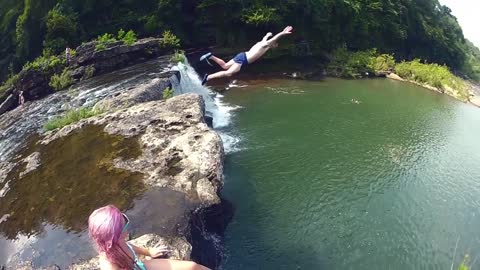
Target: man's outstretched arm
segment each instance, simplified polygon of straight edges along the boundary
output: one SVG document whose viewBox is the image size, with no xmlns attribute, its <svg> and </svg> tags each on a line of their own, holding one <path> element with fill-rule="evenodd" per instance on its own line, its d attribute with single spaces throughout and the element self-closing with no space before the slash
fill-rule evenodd
<svg viewBox="0 0 480 270">
<path fill-rule="evenodd" d="M 283 31 L 277 34 L 272 38 L 269 41 L 268 39 L 268 43 L 273 44 L 277 43 L 277 42 L 282 36 L 292 34 L 293 28 L 292 26 L 287 26 Z"/>
</svg>

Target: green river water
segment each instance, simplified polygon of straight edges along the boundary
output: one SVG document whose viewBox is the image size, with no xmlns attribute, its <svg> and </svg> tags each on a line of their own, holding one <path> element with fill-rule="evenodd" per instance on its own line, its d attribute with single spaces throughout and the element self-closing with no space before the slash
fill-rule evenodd
<svg viewBox="0 0 480 270">
<path fill-rule="evenodd" d="M 284 80 L 246 81 L 249 87 L 232 89 L 225 94 L 227 102 L 240 106 L 228 131 L 241 139 L 238 151 L 227 155 L 225 167 L 226 178 L 223 196 L 235 205 L 235 215 L 226 232 L 224 269 L 449 269 L 458 267 L 465 255 L 469 255 L 474 270 L 480 266 L 480 226 L 480 109 L 412 85 L 383 79 L 352 81 L 327 79 L 317 82 Z"/>
</svg>

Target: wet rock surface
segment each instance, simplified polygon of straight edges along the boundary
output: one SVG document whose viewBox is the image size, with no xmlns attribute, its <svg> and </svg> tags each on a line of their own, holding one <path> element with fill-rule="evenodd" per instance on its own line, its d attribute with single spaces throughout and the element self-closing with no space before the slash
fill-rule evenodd
<svg viewBox="0 0 480 270">
<path fill-rule="evenodd" d="M 191 200 L 200 204 L 210 205 L 220 202 L 217 192 L 223 184 L 223 147 L 219 135 L 208 127 L 204 121 L 204 102 L 200 96 L 193 94 L 187 94 L 174 97 L 166 101 L 156 101 L 143 103 L 124 109 L 93 118 L 84 120 L 49 134 L 43 139 L 42 144 L 48 144 L 88 125 L 104 126 L 104 131 L 112 135 L 121 135 L 127 137 L 139 136 L 139 141 L 143 154 L 135 160 L 116 160 L 115 167 L 145 174 L 144 181 L 148 186 L 167 187 L 185 193 Z"/>
</svg>

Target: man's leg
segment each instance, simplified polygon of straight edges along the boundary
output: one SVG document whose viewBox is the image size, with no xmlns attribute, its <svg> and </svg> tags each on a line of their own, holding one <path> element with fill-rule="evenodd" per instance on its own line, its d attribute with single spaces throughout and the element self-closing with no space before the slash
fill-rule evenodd
<svg viewBox="0 0 480 270">
<path fill-rule="evenodd" d="M 217 57 L 212 55 L 209 59 L 209 60 L 213 60 L 215 62 L 221 67 L 226 70 L 228 70 L 234 63 L 233 59 L 226 63 L 225 62 L 225 61 L 220 58 Z"/>
<path fill-rule="evenodd" d="M 211 81 L 209 80 L 225 77 L 230 77 L 234 74 L 240 71 L 242 65 L 234 62 L 233 63 L 229 69 L 225 71 L 221 71 L 210 75 L 207 75 L 206 80 L 207 81 Z"/>
</svg>

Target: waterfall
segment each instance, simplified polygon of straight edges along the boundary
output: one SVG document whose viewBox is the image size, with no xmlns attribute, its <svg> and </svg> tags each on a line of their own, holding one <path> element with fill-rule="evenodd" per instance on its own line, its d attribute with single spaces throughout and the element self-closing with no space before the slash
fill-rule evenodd
<svg viewBox="0 0 480 270">
<path fill-rule="evenodd" d="M 205 102 L 206 113 L 213 117 L 213 124 L 214 128 L 220 128 L 228 126 L 232 115 L 231 111 L 237 108 L 229 106 L 222 101 L 223 96 L 217 93 L 215 93 L 206 87 L 201 85 L 201 80 L 194 68 L 187 61 L 184 63 L 179 63 L 173 69 L 180 72 L 180 81 L 175 77 L 172 81 L 172 86 L 176 95 L 188 93 L 195 93 L 201 95 Z"/>
<path fill-rule="evenodd" d="M 205 86 L 202 86 L 200 77 L 191 65 L 190 65 L 186 59 L 185 63 L 180 62 L 172 69 L 180 72 L 180 81 L 174 76 L 171 82 L 175 95 L 177 95 L 188 93 L 195 93 L 201 95 L 205 102 L 205 106 L 206 114 L 213 117 L 213 126 L 216 130 L 227 127 L 231 123 L 231 119 L 233 115 L 233 111 L 239 108 L 238 106 L 231 106 L 223 101 L 223 94 L 215 93 Z M 239 139 L 231 134 L 221 131 L 218 132 L 222 138 L 226 152 L 231 152 L 236 150 L 234 146 L 238 143 Z"/>
</svg>

